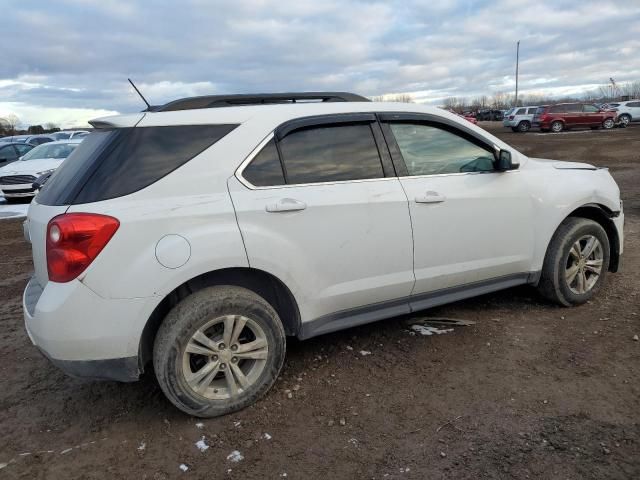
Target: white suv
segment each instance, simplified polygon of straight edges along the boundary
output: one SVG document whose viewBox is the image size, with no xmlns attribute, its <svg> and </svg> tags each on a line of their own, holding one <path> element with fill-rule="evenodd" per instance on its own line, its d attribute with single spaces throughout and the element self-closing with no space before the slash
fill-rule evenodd
<svg viewBox="0 0 640 480">
<path fill-rule="evenodd" d="M 537 106 L 531 106 L 527 107 L 515 107 L 506 112 L 503 121 L 503 127 L 510 127 L 515 132 L 526 132 L 530 130 L 533 122 L 533 117 L 538 108 Z"/>
<path fill-rule="evenodd" d="M 619 122 L 626 126 L 633 121 L 640 121 L 640 100 L 633 100 L 629 101 L 621 102 L 615 107 L 617 114 L 617 118 Z"/>
<path fill-rule="evenodd" d="M 179 100 L 143 113 L 104 118 L 91 122 L 96 128 L 53 175 L 30 205 L 24 233 L 32 243 L 35 274 L 24 292 L 24 314 L 29 337 L 52 362 L 71 375 L 133 382 L 152 362 L 158 382 L 171 402 L 189 414 L 205 417 L 227 413 L 251 404 L 272 386 L 283 364 L 287 335 L 302 339 L 521 284 L 536 285 L 545 297 L 566 307 L 586 302 L 600 288 L 608 271 L 616 271 L 622 254 L 624 217 L 618 187 L 607 170 L 586 164 L 529 158 L 457 115 L 435 108 L 403 103 L 374 103 L 352 94 L 320 93 L 196 98 Z"/>
</svg>

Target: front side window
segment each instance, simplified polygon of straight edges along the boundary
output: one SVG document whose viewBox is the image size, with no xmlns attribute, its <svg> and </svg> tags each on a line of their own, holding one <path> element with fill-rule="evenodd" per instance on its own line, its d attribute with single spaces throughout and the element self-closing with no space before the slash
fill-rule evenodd
<svg viewBox="0 0 640 480">
<path fill-rule="evenodd" d="M 31 150 L 32 150 L 33 147 L 29 145 L 25 144 L 17 144 L 13 146 L 18 150 L 19 155 L 24 155 Z"/>
<path fill-rule="evenodd" d="M 429 125 L 404 123 L 392 123 L 391 128 L 405 163 L 410 176 L 444 174 L 467 172 L 485 172 L 494 170 L 494 157 L 492 152 L 453 132 Z"/>
<path fill-rule="evenodd" d="M 279 144 L 288 184 L 298 184 L 366 179 L 383 178 L 384 174 L 381 161 L 370 125 L 366 124 L 350 124 L 325 127 L 318 127 L 295 131 L 282 139 Z"/>
<path fill-rule="evenodd" d="M 12 145 L 8 145 L 0 148 L 0 159 L 5 160 L 15 160 L 18 156 L 18 155 Z"/>
<path fill-rule="evenodd" d="M 599 112 L 599 109 L 593 105 L 584 105 L 583 107 L 583 111 L 587 113 L 594 113 Z"/>
<path fill-rule="evenodd" d="M 637 108 L 640 107 L 640 102 L 629 102 L 628 104 L 627 102 L 627 107 Z"/>
<path fill-rule="evenodd" d="M 565 113 L 568 111 L 567 108 L 569 106 L 565 105 L 555 105 L 550 107 L 549 108 L 549 112 L 552 113 Z"/>
<path fill-rule="evenodd" d="M 517 110 L 516 115 L 522 115 L 526 114 L 526 110 L 525 108 L 521 108 Z"/>
</svg>

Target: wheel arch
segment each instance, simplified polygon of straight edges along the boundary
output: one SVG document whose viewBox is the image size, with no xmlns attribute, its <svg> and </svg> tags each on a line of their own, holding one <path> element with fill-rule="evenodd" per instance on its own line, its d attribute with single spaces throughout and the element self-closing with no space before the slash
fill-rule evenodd
<svg viewBox="0 0 640 480">
<path fill-rule="evenodd" d="M 614 272 L 618 271 L 620 256 L 620 241 L 617 229 L 612 219 L 616 215 L 613 211 L 604 205 L 596 203 L 590 203 L 581 206 L 575 209 L 559 222 L 561 223 L 567 218 L 573 217 L 590 219 L 601 225 L 604 229 L 609 239 L 610 247 L 610 258 L 609 271 Z M 554 232 L 554 235 L 560 225 L 559 223 Z"/>
<path fill-rule="evenodd" d="M 286 335 L 291 336 L 297 336 L 300 331 L 301 319 L 297 302 L 291 291 L 280 279 L 265 271 L 248 267 L 234 267 L 207 272 L 190 279 L 175 288 L 163 298 L 150 315 L 141 334 L 138 352 L 139 365 L 141 372 L 152 359 L 154 342 L 157 332 L 163 320 L 171 309 L 183 299 L 195 292 L 207 287 L 219 285 L 232 285 L 246 288 L 261 296 L 271 304 L 278 314 L 282 322 Z"/>
</svg>

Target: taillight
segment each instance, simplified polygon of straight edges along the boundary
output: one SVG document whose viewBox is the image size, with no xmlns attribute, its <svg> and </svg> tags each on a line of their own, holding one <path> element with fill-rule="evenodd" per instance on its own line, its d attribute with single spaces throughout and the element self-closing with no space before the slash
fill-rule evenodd
<svg viewBox="0 0 640 480">
<path fill-rule="evenodd" d="M 110 240 L 120 225 L 117 219 L 109 216 L 87 213 L 69 213 L 54 217 L 49 223 L 47 228 L 46 247 L 47 264 L 49 280 L 62 283 L 71 281 L 83 272 L 98 255 Z"/>
<path fill-rule="evenodd" d="M 514 120 L 515 116 L 514 115 L 510 115 L 509 118 L 509 120 Z"/>
</svg>

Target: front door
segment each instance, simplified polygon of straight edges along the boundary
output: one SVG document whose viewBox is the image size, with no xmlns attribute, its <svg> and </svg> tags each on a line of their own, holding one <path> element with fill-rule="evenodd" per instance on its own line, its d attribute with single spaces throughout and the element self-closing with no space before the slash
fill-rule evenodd
<svg viewBox="0 0 640 480">
<path fill-rule="evenodd" d="M 408 298 L 414 285 L 412 236 L 407 198 L 390 162 L 388 151 L 384 152 L 388 161 L 387 169 L 378 148 L 379 143 L 386 149 L 381 134 L 377 143 L 373 133 L 379 127 L 370 113 L 360 121 L 352 115 L 347 123 L 324 124 L 316 126 L 298 124 L 299 129 L 288 132 L 281 138 L 267 139 L 256 155 L 248 160 L 235 177 L 229 179 L 229 187 L 246 248 L 250 266 L 273 274 L 288 286 L 297 300 L 303 324 L 303 336 L 309 336 L 372 320 L 371 313 L 381 317 L 408 312 Z M 313 332 L 304 325 L 314 319 Z"/>
<path fill-rule="evenodd" d="M 505 285 L 523 283 L 528 276 L 533 256 L 534 240 L 532 214 L 532 201 L 519 171 L 498 172 L 494 170 L 494 146 L 485 144 L 470 133 L 451 126 L 435 122 L 403 121 L 399 115 L 397 120 L 385 121 L 383 128 L 396 163 L 401 161 L 406 173 L 400 179 L 409 201 L 414 241 L 414 267 L 416 282 L 413 293 L 416 297 L 426 293 L 462 287 L 474 288 L 489 283 Z"/>
</svg>

